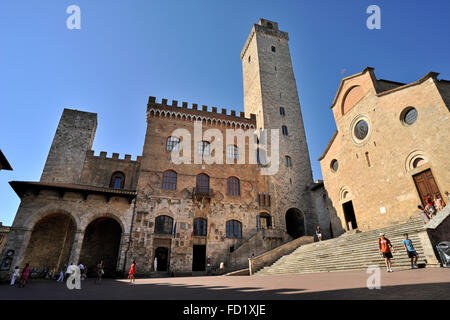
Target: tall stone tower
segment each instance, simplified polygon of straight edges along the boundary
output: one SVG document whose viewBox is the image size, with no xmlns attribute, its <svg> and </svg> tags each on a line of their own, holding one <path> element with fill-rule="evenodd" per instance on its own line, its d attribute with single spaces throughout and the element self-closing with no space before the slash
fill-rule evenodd
<svg viewBox="0 0 450 320">
<path fill-rule="evenodd" d="M 81 175 L 87 151 L 91 149 L 93 142 L 97 125 L 97 114 L 68 109 L 64 109 L 49 152 L 41 178 L 41 182 L 76 183 L 80 183 Z"/>
<path fill-rule="evenodd" d="M 308 149 L 304 128 L 296 83 L 293 71 L 288 42 L 288 33 L 279 30 L 276 22 L 260 19 L 258 24 L 254 25 L 241 53 L 241 59 L 243 68 L 244 106 L 246 117 L 252 113 L 256 114 L 258 129 L 279 130 L 279 169 L 277 173 L 268 177 L 268 186 L 271 197 L 271 204 L 270 211 L 276 227 L 284 227 L 291 236 L 296 237 L 306 234 L 312 234 L 314 228 L 317 223 L 317 218 L 314 213 L 310 190 L 313 181 Z M 269 151 L 272 147 L 273 141 L 269 141 Z"/>
</svg>

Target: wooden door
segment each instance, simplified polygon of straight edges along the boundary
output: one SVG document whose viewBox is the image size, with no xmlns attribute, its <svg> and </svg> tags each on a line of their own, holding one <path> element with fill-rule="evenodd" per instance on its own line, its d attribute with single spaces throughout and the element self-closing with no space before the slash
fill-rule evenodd
<svg viewBox="0 0 450 320">
<path fill-rule="evenodd" d="M 441 196 L 441 200 L 443 198 L 442 197 L 436 183 L 430 168 L 427 170 L 422 172 L 418 174 L 413 176 L 416 187 L 423 205 L 425 206 L 426 204 L 425 200 L 427 196 L 429 193 L 434 200 L 435 195 L 436 196 Z"/>
</svg>

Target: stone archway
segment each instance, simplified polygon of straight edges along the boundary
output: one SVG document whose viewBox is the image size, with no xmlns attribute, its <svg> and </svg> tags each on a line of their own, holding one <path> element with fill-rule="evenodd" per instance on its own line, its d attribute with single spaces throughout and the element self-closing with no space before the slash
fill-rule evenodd
<svg viewBox="0 0 450 320">
<path fill-rule="evenodd" d="M 105 276 L 110 277 L 116 275 L 119 252 L 122 233 L 122 227 L 115 219 L 107 217 L 102 217 L 94 220 L 86 227 L 82 246 L 80 254 L 79 263 L 81 263 L 87 267 L 88 276 L 96 277 L 97 273 L 97 265 L 103 260 Z"/>
<path fill-rule="evenodd" d="M 76 227 L 75 223 L 71 216 L 63 213 L 56 213 L 41 218 L 34 226 L 23 259 L 23 264 L 29 263 L 31 268 L 37 268 L 41 270 L 45 268 L 58 271 L 69 263 L 70 253 L 75 233 Z"/>
<path fill-rule="evenodd" d="M 287 211 L 285 216 L 286 222 L 286 229 L 287 233 L 295 239 L 306 235 L 305 224 L 305 219 L 304 215 L 300 210 L 295 208 L 292 208 Z"/>
</svg>

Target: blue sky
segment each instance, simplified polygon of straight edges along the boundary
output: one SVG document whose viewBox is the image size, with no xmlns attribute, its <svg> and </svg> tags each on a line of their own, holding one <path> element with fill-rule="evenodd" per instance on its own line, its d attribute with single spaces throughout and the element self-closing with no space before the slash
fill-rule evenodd
<svg viewBox="0 0 450 320">
<path fill-rule="evenodd" d="M 148 96 L 152 96 L 243 111 L 242 72 L 239 54 L 252 26 L 260 17 L 279 22 L 280 29 L 289 32 L 291 51 L 315 179 L 321 179 L 320 165 L 317 161 L 335 130 L 335 126 L 330 107 L 345 68 L 345 76 L 360 72 L 367 66 L 375 67 L 376 77 L 403 82 L 415 81 L 430 71 L 441 72 L 441 78 L 450 79 L 449 0 L 426 1 L 304 0 L 261 1 L 216 1 L 82 0 L 28 1 L 1 1 L 0 13 L 0 146 L 15 171 L 0 171 L 0 221 L 7 225 L 12 223 L 20 201 L 7 182 L 14 180 L 37 181 L 40 177 L 62 110 L 66 107 L 97 113 L 99 122 L 93 149 L 98 153 L 102 151 L 132 154 L 134 158 L 142 152 L 146 124 L 145 115 Z M 366 26 L 366 7 L 375 3 L 381 7 L 381 30 L 369 30 Z M 81 30 L 66 29 L 67 7 L 73 3 L 81 8 Z"/>
</svg>

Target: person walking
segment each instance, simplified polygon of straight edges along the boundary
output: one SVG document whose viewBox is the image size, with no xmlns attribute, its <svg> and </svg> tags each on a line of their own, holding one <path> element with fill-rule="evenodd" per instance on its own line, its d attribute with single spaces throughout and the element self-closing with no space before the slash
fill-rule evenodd
<svg viewBox="0 0 450 320">
<path fill-rule="evenodd" d="M 19 277 L 20 271 L 19 266 L 16 266 L 13 273 L 11 278 L 11 282 L 10 285 L 13 286 L 15 285 L 15 282 L 18 277 Z"/>
<path fill-rule="evenodd" d="M 22 271 L 20 282 L 20 286 L 21 288 L 25 286 L 30 273 L 30 268 L 28 263 L 27 263 Z"/>
<path fill-rule="evenodd" d="M 417 263 L 419 256 L 414 247 L 411 240 L 408 238 L 408 234 L 406 232 L 404 235 L 404 239 L 402 242 L 403 245 L 408 256 L 411 260 L 411 269 L 417 269 Z"/>
<path fill-rule="evenodd" d="M 134 259 L 130 269 L 128 277 L 130 280 L 130 285 L 134 283 L 135 281 L 136 265 L 136 263 Z"/>
<path fill-rule="evenodd" d="M 387 267 L 387 272 L 393 272 L 392 268 L 391 259 L 393 258 L 392 253 L 394 249 L 389 239 L 385 237 L 385 233 L 380 233 L 380 237 L 378 240 L 378 247 L 380 255 L 385 259 L 386 269 Z"/>
<path fill-rule="evenodd" d="M 64 267 L 60 269 L 59 276 L 57 280 L 57 282 L 63 282 L 64 280 L 64 275 L 65 265 Z"/>
<path fill-rule="evenodd" d="M 97 266 L 97 276 L 96 283 L 101 283 L 102 279 L 102 277 L 104 274 L 104 266 L 103 261 L 102 262 L 101 260 Z"/>
<path fill-rule="evenodd" d="M 85 268 L 83 264 L 81 263 L 79 263 L 78 267 L 80 271 L 80 276 L 81 274 L 80 280 L 85 280 L 85 276 L 84 271 Z"/>
<path fill-rule="evenodd" d="M 320 228 L 319 224 L 316 228 L 316 235 L 318 239 L 318 241 L 322 241 L 322 233 L 320 229 Z"/>
</svg>

